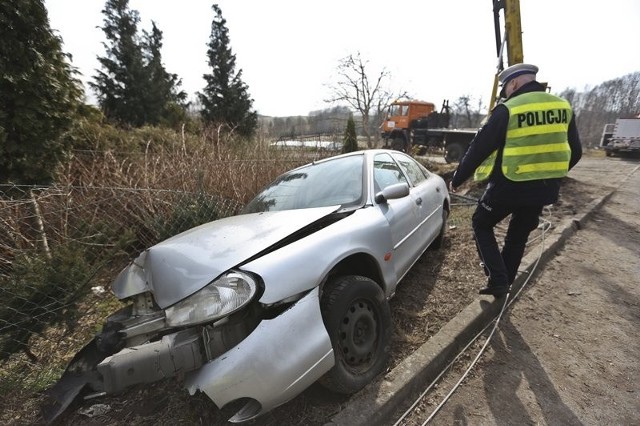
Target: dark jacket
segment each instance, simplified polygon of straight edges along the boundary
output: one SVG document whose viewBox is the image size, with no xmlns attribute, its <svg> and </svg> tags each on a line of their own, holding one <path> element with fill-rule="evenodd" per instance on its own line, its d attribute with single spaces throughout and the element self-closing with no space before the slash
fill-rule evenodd
<svg viewBox="0 0 640 426">
<path fill-rule="evenodd" d="M 453 187 L 458 187 L 473 175 L 476 168 L 494 151 L 498 150 L 496 162 L 492 172 L 488 179 L 487 189 L 481 199 L 491 204 L 544 205 L 557 203 L 561 179 L 548 179 L 518 182 L 511 181 L 504 176 L 501 170 L 502 152 L 505 145 L 506 134 L 509 118 L 509 112 L 505 105 L 500 104 L 494 108 L 487 122 L 479 131 L 472 141 L 466 153 L 460 162 L 452 180 Z M 572 116 L 568 130 L 568 141 L 571 149 L 570 168 L 574 167 L 582 156 L 582 149 L 574 116 Z M 533 81 L 524 85 L 511 95 L 513 97 L 524 93 L 545 90 L 540 83 Z"/>
</svg>

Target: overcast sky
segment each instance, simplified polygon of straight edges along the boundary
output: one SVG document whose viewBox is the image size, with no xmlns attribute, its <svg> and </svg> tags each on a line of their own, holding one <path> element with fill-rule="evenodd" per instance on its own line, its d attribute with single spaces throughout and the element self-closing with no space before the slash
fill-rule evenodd
<svg viewBox="0 0 640 426">
<path fill-rule="evenodd" d="M 218 0 L 218 4 L 227 23 L 232 51 L 259 114 L 275 116 L 304 115 L 311 111 L 331 107 L 325 100 L 331 95 L 327 86 L 335 82 L 336 69 L 340 59 L 358 52 L 369 62 L 370 75 L 375 75 L 385 68 L 391 73 L 390 85 L 393 89 L 406 91 L 415 98 L 441 104 L 444 99 L 454 100 L 467 94 L 487 105 L 497 64 L 491 0 L 330 0 L 314 1 L 292 0 Z M 523 32 L 524 61 L 540 66 L 538 79 L 549 83 L 554 94 L 571 87 L 580 90 L 640 70 L 640 0 L 609 0 L 605 2 L 578 0 L 520 0 Z M 177 74 L 182 80 L 182 87 L 192 99 L 204 86 L 203 74 L 209 73 L 206 52 L 213 17 L 212 2 L 201 0 L 129 0 L 130 8 L 139 11 L 142 29 L 150 29 L 152 19 L 163 33 L 163 60 L 167 71 Z M 51 26 L 63 38 L 65 51 L 73 56 L 72 64 L 83 73 L 83 82 L 91 80 L 99 66 L 96 57 L 104 54 L 103 14 L 104 0 L 45 0 Z M 87 90 L 90 101 L 94 96 Z"/>
</svg>

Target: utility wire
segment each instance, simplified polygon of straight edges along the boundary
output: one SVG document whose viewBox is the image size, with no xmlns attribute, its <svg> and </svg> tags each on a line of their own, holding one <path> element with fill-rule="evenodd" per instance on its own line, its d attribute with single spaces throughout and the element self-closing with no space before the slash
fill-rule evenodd
<svg viewBox="0 0 640 426">
<path fill-rule="evenodd" d="M 483 328 L 441 372 L 434 380 L 420 395 L 412 405 L 393 425 L 398 426 L 415 408 L 423 398 L 449 369 L 468 349 L 489 327 L 493 322 L 493 327 L 482 348 L 462 376 L 442 401 L 425 421 L 421 426 L 425 426 L 440 410 L 466 378 L 484 352 L 497 328 L 500 320 L 505 311 L 519 296 L 533 275 L 541 259 L 544 250 L 545 234 L 547 230 L 551 228 L 551 224 L 547 219 L 543 219 L 541 230 L 542 230 L 540 246 L 540 252 L 537 259 L 523 284 L 518 291 L 513 297 L 507 294 L 500 312 L 496 319 Z M 546 213 L 550 215 L 550 210 L 547 209 Z"/>
</svg>

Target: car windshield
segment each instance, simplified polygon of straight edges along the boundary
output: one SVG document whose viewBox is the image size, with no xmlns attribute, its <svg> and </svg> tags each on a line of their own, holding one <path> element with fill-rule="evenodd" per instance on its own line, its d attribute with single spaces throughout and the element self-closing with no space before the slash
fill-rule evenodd
<svg viewBox="0 0 640 426">
<path fill-rule="evenodd" d="M 286 173 L 280 176 L 273 182 L 265 188 L 251 201 L 243 208 L 243 213 L 300 209 L 338 205 L 345 206 L 353 206 L 358 205 L 362 202 L 363 194 L 363 155 L 353 155 L 355 156 L 342 157 L 319 163 L 308 165 Z"/>
</svg>

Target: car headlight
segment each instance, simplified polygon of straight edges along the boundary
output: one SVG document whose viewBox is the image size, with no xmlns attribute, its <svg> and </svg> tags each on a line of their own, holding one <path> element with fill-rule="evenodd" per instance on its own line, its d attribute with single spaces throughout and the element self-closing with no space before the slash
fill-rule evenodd
<svg viewBox="0 0 640 426">
<path fill-rule="evenodd" d="M 224 317 L 240 309 L 251 301 L 256 292 L 257 286 L 255 280 L 248 274 L 237 271 L 229 271 L 194 294 L 166 309 L 166 320 L 168 326 L 182 326 L 208 322 Z"/>
</svg>

